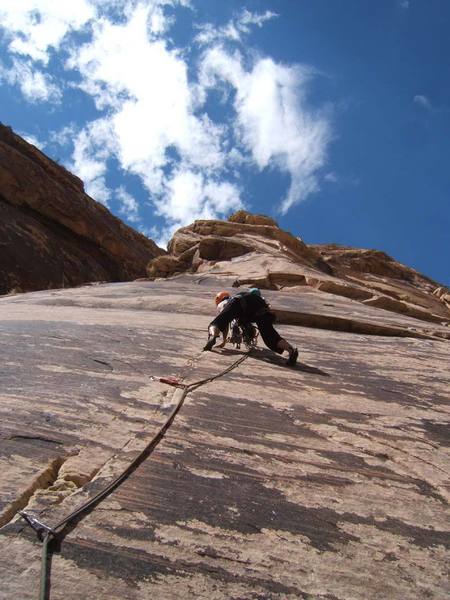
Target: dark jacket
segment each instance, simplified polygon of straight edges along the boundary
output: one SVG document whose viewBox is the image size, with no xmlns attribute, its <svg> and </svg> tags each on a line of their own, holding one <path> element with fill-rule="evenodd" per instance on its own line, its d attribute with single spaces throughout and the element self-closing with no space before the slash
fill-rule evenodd
<svg viewBox="0 0 450 600">
<path fill-rule="evenodd" d="M 269 306 L 263 298 L 255 294 L 248 292 L 239 292 L 230 299 L 222 311 L 210 324 L 216 326 L 223 332 L 234 318 L 243 323 L 256 322 L 265 315 L 272 314 Z"/>
</svg>

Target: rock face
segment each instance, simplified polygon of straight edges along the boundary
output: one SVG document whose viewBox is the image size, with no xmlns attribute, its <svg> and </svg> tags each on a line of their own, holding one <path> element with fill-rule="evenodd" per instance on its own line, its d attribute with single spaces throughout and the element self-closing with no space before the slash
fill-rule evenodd
<svg viewBox="0 0 450 600">
<path fill-rule="evenodd" d="M 280 229 L 274 221 L 268 217 L 251 215 L 240 210 L 227 221 L 211 220 L 200 220 L 178 230 L 168 245 L 169 256 L 171 260 L 169 271 L 165 260 L 152 260 L 148 267 L 148 273 L 151 278 L 171 275 L 185 271 L 206 273 L 214 270 L 214 274 L 220 272 L 221 261 L 227 261 L 250 254 L 270 258 L 272 262 L 276 259 L 288 261 L 295 265 L 307 266 L 312 269 L 316 268 L 330 274 L 331 269 L 316 250 L 310 248 L 298 238 Z M 237 262 L 233 260 L 233 265 L 227 270 L 228 274 Z"/>
<path fill-rule="evenodd" d="M 112 215 L 106 208 L 86 195 L 81 181 L 4 126 L 0 124 L 0 295 L 15 289 L 22 291 L 60 287 L 69 287 L 92 281 L 124 281 L 143 276 L 148 262 L 151 258 L 166 253 L 146 237 L 134 231 Z"/>
<path fill-rule="evenodd" d="M 449 292 L 437 283 L 393 259 L 383 252 L 342 247 L 334 245 L 308 245 L 288 232 L 281 230 L 273 219 L 240 211 L 225 221 L 198 221 L 177 231 L 168 246 L 169 255 L 151 260 L 147 270 L 150 278 L 168 277 L 187 272 L 222 278 L 235 277 L 234 286 L 254 285 L 264 289 L 288 291 L 297 294 L 303 293 L 302 287 L 308 287 L 326 293 L 343 296 L 365 304 L 428 321 L 442 323 L 450 323 Z"/>
<path fill-rule="evenodd" d="M 189 274 L 166 280 L 90 286 L 0 298 L 0 341 L 2 349 L 0 412 L 0 599 L 29 600 L 38 597 L 41 543 L 17 513 L 24 509 L 51 527 L 104 488 L 129 465 L 165 426 L 165 436 L 111 495 L 63 529 L 54 545 L 49 579 L 51 600 L 235 599 L 394 600 L 447 600 L 450 590 L 447 574 L 449 554 L 449 346 L 447 327 L 383 309 L 312 287 L 264 292 L 279 314 L 278 330 L 301 350 L 297 368 L 286 368 L 283 359 L 260 346 L 248 355 L 228 347 L 202 354 L 208 324 L 214 313 L 213 298 L 218 285 L 230 289 L 235 277 Z M 184 398 L 185 389 L 168 386 L 166 377 L 174 376 L 183 384 L 198 382 Z M 165 424 L 180 399 L 185 399 L 173 421 Z"/>
<path fill-rule="evenodd" d="M 152 258 L 147 269 L 152 280 L 43 291 L 0 298 L 0 343 L 2 348 L 0 412 L 0 600 L 31 600 L 38 596 L 42 543 L 18 513 L 23 510 L 57 531 L 48 568 L 49 600 L 156 600 L 196 598 L 208 600 L 381 600 L 448 600 L 450 589 L 447 573 L 450 546 L 449 505 L 450 346 L 449 291 L 380 252 L 330 246 L 310 246 L 279 228 L 273 219 L 240 211 L 228 221 L 198 221 L 174 234 L 167 254 Z M 132 269 L 153 250 L 84 194 L 80 182 L 7 131 L 1 131 L 1 231 L 23 245 L 20 256 L 1 254 L 14 273 L 42 285 L 24 270 L 39 249 L 46 278 L 60 247 L 76 278 L 138 275 Z M 227 290 L 258 284 L 277 315 L 278 331 L 301 351 L 295 369 L 260 344 L 249 353 L 229 347 L 202 353 L 218 287 Z M 112 493 L 59 529 L 58 524 L 115 482 Z"/>
</svg>

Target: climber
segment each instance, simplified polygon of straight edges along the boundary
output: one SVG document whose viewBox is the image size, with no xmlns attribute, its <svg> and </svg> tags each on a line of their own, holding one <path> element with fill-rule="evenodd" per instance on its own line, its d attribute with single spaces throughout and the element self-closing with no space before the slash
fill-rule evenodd
<svg viewBox="0 0 450 600">
<path fill-rule="evenodd" d="M 251 288 L 246 292 L 240 292 L 232 296 L 226 291 L 219 292 L 214 299 L 219 313 L 208 327 L 208 341 L 203 350 L 211 350 L 222 331 L 223 342 L 217 346 L 223 348 L 226 344 L 230 322 L 236 318 L 244 329 L 253 323 L 257 325 L 266 346 L 276 353 L 281 354 L 285 351 L 289 353 L 287 364 L 292 367 L 296 364 L 298 356 L 298 350 L 281 337 L 273 326 L 276 317 L 266 302 L 258 288 Z"/>
</svg>

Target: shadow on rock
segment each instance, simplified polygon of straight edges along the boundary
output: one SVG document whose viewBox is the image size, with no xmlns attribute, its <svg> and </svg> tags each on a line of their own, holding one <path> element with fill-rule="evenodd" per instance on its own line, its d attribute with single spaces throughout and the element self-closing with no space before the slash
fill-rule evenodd
<svg viewBox="0 0 450 600">
<path fill-rule="evenodd" d="M 286 358 L 279 355 L 267 349 L 258 347 L 251 350 L 250 354 L 250 358 L 256 359 L 267 363 L 276 364 L 294 371 L 298 371 L 329 377 L 329 373 L 317 368 L 298 361 L 295 366 L 288 366 L 286 362 Z M 230 355 L 240 355 L 246 352 L 242 350 L 224 348 L 219 350 L 221 354 Z"/>
</svg>

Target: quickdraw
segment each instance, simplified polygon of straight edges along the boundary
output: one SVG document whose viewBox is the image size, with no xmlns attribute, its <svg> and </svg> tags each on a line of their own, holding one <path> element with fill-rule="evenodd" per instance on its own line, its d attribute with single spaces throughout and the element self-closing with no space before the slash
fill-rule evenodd
<svg viewBox="0 0 450 600">
<path fill-rule="evenodd" d="M 152 452 L 163 438 L 182 406 L 187 395 L 196 389 L 225 375 L 240 365 L 249 355 L 249 351 L 222 371 L 215 375 L 186 385 L 179 379 L 173 376 L 166 377 L 150 378 L 175 387 L 181 390 L 180 398 L 163 426 L 133 461 L 125 468 L 123 472 L 92 498 L 84 503 L 52 527 L 48 526 L 36 517 L 25 511 L 19 511 L 20 515 L 37 534 L 38 538 L 42 543 L 40 586 L 39 600 L 48 600 L 49 586 L 49 570 L 48 563 L 49 545 L 51 541 L 61 534 L 64 528 L 78 517 L 92 509 L 108 496 L 125 481 Z"/>
</svg>

